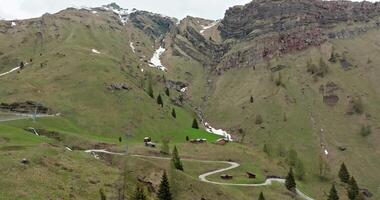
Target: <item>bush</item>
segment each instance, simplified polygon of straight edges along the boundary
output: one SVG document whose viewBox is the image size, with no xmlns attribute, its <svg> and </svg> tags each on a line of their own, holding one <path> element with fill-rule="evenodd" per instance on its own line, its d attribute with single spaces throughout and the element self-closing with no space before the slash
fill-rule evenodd
<svg viewBox="0 0 380 200">
<path fill-rule="evenodd" d="M 263 123 L 263 119 L 261 115 L 259 113 L 257 116 L 256 114 L 255 124 L 258 125 L 262 124 Z"/>
<path fill-rule="evenodd" d="M 307 62 L 307 67 L 306 65 L 307 70 L 310 74 L 315 75 L 321 77 L 323 77 L 328 73 L 329 69 L 328 65 L 321 57 L 319 61 L 319 66 L 316 65 L 311 62 L 313 61 L 309 60 Z"/>
<path fill-rule="evenodd" d="M 367 125 L 366 127 L 366 125 L 362 125 L 360 132 L 360 134 L 364 137 L 365 137 L 369 136 L 372 132 L 371 126 Z"/>
<path fill-rule="evenodd" d="M 363 114 L 364 110 L 364 107 L 362 101 L 360 97 L 356 98 L 355 97 L 352 101 L 352 107 L 354 112 L 358 114 Z"/>
</svg>

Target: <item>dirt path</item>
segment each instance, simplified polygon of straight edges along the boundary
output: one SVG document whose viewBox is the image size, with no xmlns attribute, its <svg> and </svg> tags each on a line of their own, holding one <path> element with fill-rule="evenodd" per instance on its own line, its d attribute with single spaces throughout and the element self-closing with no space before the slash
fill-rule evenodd
<svg viewBox="0 0 380 200">
<path fill-rule="evenodd" d="M 210 163 L 218 163 L 227 164 L 231 166 L 224 168 L 209 172 L 202 174 L 198 177 L 200 181 L 208 183 L 217 185 L 232 186 L 253 187 L 259 187 L 272 185 L 273 182 L 277 182 L 283 184 L 285 184 L 285 179 L 278 179 L 274 178 L 268 179 L 263 183 L 257 184 L 242 184 L 226 183 L 211 181 L 206 178 L 209 177 L 209 176 L 227 171 L 240 167 L 240 164 L 235 162 L 221 161 L 208 161 L 204 160 L 188 159 L 182 159 L 180 160 L 193 162 Z M 91 153 L 104 153 L 114 155 L 124 155 L 126 154 L 120 153 L 118 153 L 110 152 L 106 150 L 88 150 L 84 152 Z M 131 155 L 132 157 L 145 158 L 152 159 L 169 160 L 172 158 L 164 157 L 147 156 L 141 155 Z M 298 196 L 306 200 L 314 200 L 314 199 L 308 196 L 299 190 L 297 189 L 296 191 Z"/>
</svg>

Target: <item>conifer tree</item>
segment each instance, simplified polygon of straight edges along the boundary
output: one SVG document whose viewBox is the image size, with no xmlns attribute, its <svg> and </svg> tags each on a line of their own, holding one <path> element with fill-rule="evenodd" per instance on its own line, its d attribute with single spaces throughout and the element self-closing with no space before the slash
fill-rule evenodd
<svg viewBox="0 0 380 200">
<path fill-rule="evenodd" d="M 148 91 L 148 95 L 152 98 L 154 98 L 154 95 L 152 83 L 153 82 L 149 81 Z"/>
<path fill-rule="evenodd" d="M 180 159 L 178 151 L 176 146 L 175 146 L 172 153 L 172 160 L 174 167 L 178 170 L 184 171 L 182 170 L 184 170 L 183 167 L 182 163 Z"/>
<path fill-rule="evenodd" d="M 171 113 L 173 118 L 174 118 L 178 117 L 176 116 L 176 112 L 174 108 L 172 109 L 172 113 Z"/>
<path fill-rule="evenodd" d="M 159 94 L 157 98 L 157 104 L 161 105 L 162 108 L 163 106 L 163 101 L 161 95 Z"/>
<path fill-rule="evenodd" d="M 252 95 L 250 98 L 250 103 L 254 103 L 254 99 Z"/>
<path fill-rule="evenodd" d="M 199 129 L 199 126 L 196 118 L 195 117 L 192 124 L 192 128 L 197 129 Z"/>
<path fill-rule="evenodd" d="M 351 177 L 350 181 L 349 182 L 348 190 L 347 193 L 348 191 L 348 196 L 350 200 L 356 200 L 356 199 L 359 195 L 359 188 L 356 181 L 354 177 Z"/>
<path fill-rule="evenodd" d="M 259 199 L 257 200 L 265 200 L 265 198 L 263 192 L 261 192 L 259 196 Z"/>
<path fill-rule="evenodd" d="M 328 199 L 326 200 L 339 200 L 339 197 L 336 189 L 334 184 L 333 184 L 330 190 L 330 192 L 328 196 Z"/>
<path fill-rule="evenodd" d="M 144 188 L 142 188 L 138 186 L 136 189 L 133 197 L 132 200 L 146 200 L 147 198 L 143 189 Z"/>
<path fill-rule="evenodd" d="M 166 88 L 165 93 L 167 96 L 170 96 L 170 93 L 169 88 Z"/>
<path fill-rule="evenodd" d="M 20 64 L 20 69 L 23 69 L 24 67 L 25 66 L 23 60 Z"/>
<path fill-rule="evenodd" d="M 168 179 L 166 172 L 164 172 L 162 176 L 161 182 L 159 186 L 158 195 L 158 199 L 161 200 L 172 200 L 172 196 L 170 191 L 170 187 Z"/>
<path fill-rule="evenodd" d="M 286 188 L 290 191 L 295 192 L 296 190 L 296 183 L 294 178 L 294 174 L 292 168 L 290 168 L 290 170 L 286 178 L 285 183 Z"/>
<path fill-rule="evenodd" d="M 348 183 L 350 179 L 350 175 L 346 167 L 345 163 L 342 163 L 340 168 L 339 173 L 338 175 L 341 181 L 341 182 L 346 183 Z"/>
</svg>

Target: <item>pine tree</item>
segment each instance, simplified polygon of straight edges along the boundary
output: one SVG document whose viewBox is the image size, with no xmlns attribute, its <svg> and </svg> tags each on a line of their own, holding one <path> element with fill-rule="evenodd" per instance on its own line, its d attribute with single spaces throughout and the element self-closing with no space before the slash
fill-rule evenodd
<svg viewBox="0 0 380 200">
<path fill-rule="evenodd" d="M 20 64 L 20 69 L 23 69 L 24 67 L 25 66 L 23 60 Z"/>
<path fill-rule="evenodd" d="M 290 191 L 295 192 L 296 190 L 296 183 L 294 177 L 293 171 L 291 167 L 290 170 L 286 178 L 285 183 L 286 188 Z"/>
<path fill-rule="evenodd" d="M 176 116 L 176 112 L 174 108 L 172 109 L 172 113 L 171 113 L 173 118 L 174 118 L 178 117 Z"/>
<path fill-rule="evenodd" d="M 170 93 L 169 88 L 166 88 L 165 93 L 167 96 L 170 96 Z"/>
<path fill-rule="evenodd" d="M 259 199 L 257 200 L 265 200 L 265 198 L 263 192 L 261 192 L 259 196 Z"/>
<path fill-rule="evenodd" d="M 183 167 L 182 163 L 180 159 L 178 151 L 176 146 L 175 146 L 172 153 L 172 160 L 174 167 L 178 170 L 184 171 L 182 170 L 184 170 Z"/>
<path fill-rule="evenodd" d="M 199 129 L 199 126 L 196 118 L 194 118 L 192 126 L 192 128 L 197 129 Z"/>
<path fill-rule="evenodd" d="M 341 181 L 341 182 L 346 183 L 348 183 L 350 179 L 350 175 L 346 167 L 345 163 L 342 163 L 340 168 L 339 173 L 338 175 Z"/>
<path fill-rule="evenodd" d="M 356 199 L 359 195 L 359 188 L 356 181 L 354 177 L 351 177 L 350 181 L 349 182 L 348 190 L 347 193 L 348 191 L 348 196 L 350 200 L 356 200 Z"/>
<path fill-rule="evenodd" d="M 148 91 L 148 95 L 152 98 L 154 98 L 154 95 L 152 83 L 153 82 L 149 81 Z"/>
<path fill-rule="evenodd" d="M 333 184 L 330 190 L 330 192 L 328 196 L 328 200 L 339 200 L 339 197 L 336 189 L 334 184 Z"/>
<path fill-rule="evenodd" d="M 295 170 L 295 174 L 298 180 L 303 180 L 305 175 L 305 171 L 303 163 L 299 158 L 296 163 Z"/>
<path fill-rule="evenodd" d="M 136 189 L 133 197 L 132 200 L 146 200 L 147 198 L 143 189 L 144 188 L 142 188 L 138 186 Z"/>
<path fill-rule="evenodd" d="M 254 99 L 252 95 L 250 98 L 250 103 L 254 103 Z"/>
<path fill-rule="evenodd" d="M 170 187 L 168 179 L 166 172 L 164 172 L 162 176 L 161 182 L 159 186 L 158 195 L 158 199 L 161 200 L 172 200 L 172 197 L 170 191 Z"/>
<path fill-rule="evenodd" d="M 159 94 L 157 98 L 157 104 L 161 105 L 162 108 L 163 106 L 163 101 L 161 95 Z"/>
</svg>

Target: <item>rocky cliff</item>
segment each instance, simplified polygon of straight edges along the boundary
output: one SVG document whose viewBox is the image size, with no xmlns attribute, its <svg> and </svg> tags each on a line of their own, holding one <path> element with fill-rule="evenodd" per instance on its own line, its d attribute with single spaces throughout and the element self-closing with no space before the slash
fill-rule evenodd
<svg viewBox="0 0 380 200">
<path fill-rule="evenodd" d="M 318 46 L 330 39 L 345 38 L 354 36 L 375 28 L 380 28 L 380 3 L 340 1 L 296 0 L 281 1 L 277 0 L 255 0 L 244 6 L 236 6 L 227 10 L 224 18 L 218 25 L 218 29 L 222 38 L 221 43 L 216 43 L 209 38 L 205 37 L 191 26 L 183 27 L 178 34 L 187 40 L 186 46 L 183 40 L 178 40 L 178 35 L 175 41 L 178 46 L 189 55 L 195 59 L 201 61 L 205 64 L 215 66 L 214 70 L 220 73 L 231 68 L 238 67 L 251 67 L 258 63 L 276 56 L 303 50 L 312 46 Z"/>
</svg>

